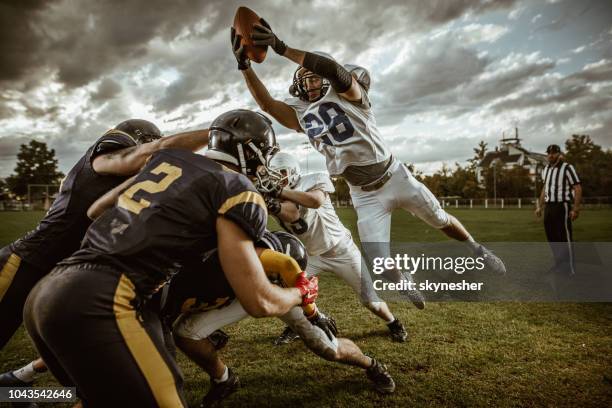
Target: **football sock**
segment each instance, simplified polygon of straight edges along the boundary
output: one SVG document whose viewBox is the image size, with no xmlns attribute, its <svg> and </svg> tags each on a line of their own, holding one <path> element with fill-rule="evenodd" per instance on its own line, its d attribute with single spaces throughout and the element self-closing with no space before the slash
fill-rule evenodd
<svg viewBox="0 0 612 408">
<path fill-rule="evenodd" d="M 223 375 L 218 379 L 214 379 L 212 380 L 216 383 L 221 383 L 227 381 L 229 377 L 229 371 L 227 366 L 225 366 L 225 369 Z"/>
<path fill-rule="evenodd" d="M 34 381 L 35 375 L 36 377 L 36 371 L 35 371 L 33 362 L 32 362 L 27 365 L 21 368 L 14 371 L 13 372 L 14 375 L 20 380 L 28 383 Z"/>
<path fill-rule="evenodd" d="M 390 320 L 384 322 L 388 325 L 392 324 L 396 319 L 395 316 L 392 316 Z"/>
</svg>

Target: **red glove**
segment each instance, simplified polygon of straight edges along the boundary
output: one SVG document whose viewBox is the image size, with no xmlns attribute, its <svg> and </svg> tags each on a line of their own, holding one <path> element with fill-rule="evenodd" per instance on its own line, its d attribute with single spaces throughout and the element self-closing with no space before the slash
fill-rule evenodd
<svg viewBox="0 0 612 408">
<path fill-rule="evenodd" d="M 314 303 L 318 295 L 318 277 L 307 278 L 305 272 L 301 272 L 297 277 L 295 281 L 295 287 L 299 289 L 302 296 L 302 307 Z"/>
</svg>

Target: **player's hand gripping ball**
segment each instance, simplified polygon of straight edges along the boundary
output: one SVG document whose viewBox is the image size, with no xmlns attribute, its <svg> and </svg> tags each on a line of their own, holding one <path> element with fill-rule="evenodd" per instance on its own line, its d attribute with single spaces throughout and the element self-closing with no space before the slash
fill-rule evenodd
<svg viewBox="0 0 612 408">
<path fill-rule="evenodd" d="M 246 69 L 249 65 L 249 60 L 259 63 L 263 62 L 266 56 L 267 50 L 267 45 L 255 45 L 251 36 L 254 32 L 254 26 L 262 24 L 261 18 L 252 10 L 246 7 L 239 7 L 236 12 L 233 25 L 231 31 L 232 35 L 231 37 L 233 50 L 239 63 L 239 69 Z M 237 53 L 241 54 L 242 62 L 238 58 Z"/>
</svg>

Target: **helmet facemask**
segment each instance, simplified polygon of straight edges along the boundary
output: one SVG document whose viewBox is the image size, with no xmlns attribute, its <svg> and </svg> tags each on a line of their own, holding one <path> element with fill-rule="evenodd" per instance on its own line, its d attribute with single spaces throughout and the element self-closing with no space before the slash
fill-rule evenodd
<svg viewBox="0 0 612 408">
<path fill-rule="evenodd" d="M 293 84 L 290 89 L 291 94 L 307 102 L 315 102 L 321 99 L 327 92 L 330 86 L 329 80 L 311 72 L 300 66 L 294 73 Z M 319 78 L 321 82 L 321 86 L 318 88 L 308 89 L 306 83 L 308 78 Z M 319 91 L 319 95 L 310 100 L 309 91 Z"/>
<path fill-rule="evenodd" d="M 290 188 L 295 188 L 300 178 L 301 169 L 297 159 L 289 153 L 282 152 L 272 157 L 270 164 L 271 169 L 279 173 L 282 178 L 281 182 Z"/>
</svg>

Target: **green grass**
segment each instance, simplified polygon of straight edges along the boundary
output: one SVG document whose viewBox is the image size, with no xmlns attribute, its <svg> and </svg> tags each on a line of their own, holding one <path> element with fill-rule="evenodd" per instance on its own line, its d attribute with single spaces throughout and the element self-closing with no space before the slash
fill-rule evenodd
<svg viewBox="0 0 612 408">
<path fill-rule="evenodd" d="M 239 374 L 244 387 L 228 399 L 228 406 L 328 406 L 345 407 L 382 406 L 610 406 L 612 402 L 612 304 L 540 303 L 429 303 L 425 311 L 419 311 L 404 303 L 391 303 L 391 309 L 406 325 L 411 336 L 409 343 L 393 344 L 386 335 L 386 328 L 360 305 L 356 297 L 338 278 L 328 274 L 321 277 L 320 307 L 336 317 L 342 335 L 350 337 L 366 352 L 378 357 L 388 365 L 398 385 L 395 395 L 383 397 L 376 394 L 360 370 L 324 361 L 309 353 L 300 342 L 279 349 L 270 344 L 283 328 L 277 319 L 248 319 L 228 328 L 231 339 L 222 356 Z M 451 210 L 480 241 L 545 241 L 542 224 L 527 210 Z M 583 211 L 575 226 L 575 238 L 579 241 L 612 241 L 612 210 Z M 444 241 L 444 236 L 405 212 L 396 212 L 393 220 L 392 241 Z M 6 244 L 36 225 L 43 213 L 0 213 L 0 243 Z M 36 354 L 22 328 L 0 355 L 0 370 L 6 370 L 30 361 Z M 195 365 L 180 356 L 179 361 L 185 376 L 185 389 L 189 402 L 195 405 L 208 388 L 208 380 Z M 353 210 L 341 209 L 338 213 L 357 239 L 356 218 Z M 39 384 L 54 384 L 48 373 L 40 378 Z"/>
</svg>

